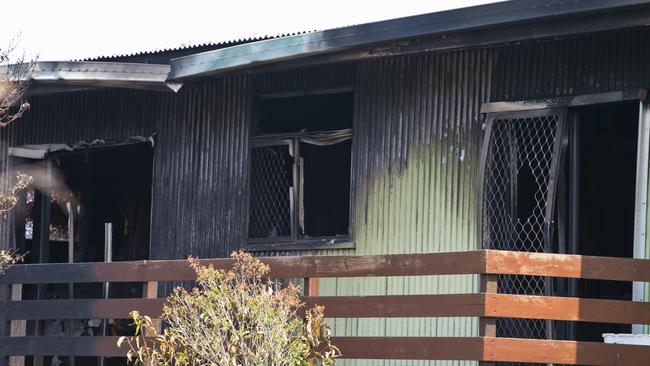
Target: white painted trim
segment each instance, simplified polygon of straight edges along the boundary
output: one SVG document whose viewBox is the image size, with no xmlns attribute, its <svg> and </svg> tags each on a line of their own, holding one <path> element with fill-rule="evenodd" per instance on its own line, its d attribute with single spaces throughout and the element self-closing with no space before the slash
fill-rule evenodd
<svg viewBox="0 0 650 366">
<path fill-rule="evenodd" d="M 634 245 L 634 258 L 646 259 L 646 227 L 648 196 L 648 176 L 650 145 L 650 109 L 646 103 L 642 101 L 639 104 L 639 126 L 637 150 L 637 164 L 636 179 L 635 202 Z M 633 301 L 646 301 L 645 286 L 645 282 L 633 282 Z M 631 331 L 635 334 L 639 334 L 643 333 L 644 325 L 634 324 Z"/>
</svg>

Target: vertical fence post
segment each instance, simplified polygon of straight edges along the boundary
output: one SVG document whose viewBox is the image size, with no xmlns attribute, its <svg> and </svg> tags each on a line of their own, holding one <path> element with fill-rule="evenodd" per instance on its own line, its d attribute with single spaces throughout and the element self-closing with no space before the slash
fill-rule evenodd
<svg viewBox="0 0 650 366">
<path fill-rule="evenodd" d="M 10 336 L 17 337 L 26 336 L 26 320 L 14 320 L 10 322 Z M 22 284 L 11 284 L 11 301 L 22 301 Z M 25 356 L 14 356 L 9 359 L 9 366 L 25 366 Z"/>
<path fill-rule="evenodd" d="M 9 284 L 0 282 L 0 339 L 9 335 L 9 331 L 7 313 L 8 302 L 10 298 L 9 288 Z M 7 366 L 9 357 L 4 353 L 0 353 L 0 366 Z"/>
<path fill-rule="evenodd" d="M 143 292 L 144 298 L 149 299 L 156 299 L 158 294 L 158 287 L 159 283 L 156 281 L 149 281 L 144 283 Z M 160 334 L 161 330 L 161 322 L 159 318 L 152 315 L 154 314 L 146 314 L 151 316 L 152 320 L 152 325 L 155 329 L 155 333 Z M 143 366 L 153 366 L 151 360 L 145 358 Z M 146 329 L 144 331 L 144 336 L 151 337 L 155 336 L 157 334 L 153 334 Z"/>
<path fill-rule="evenodd" d="M 158 281 L 149 281 L 145 283 L 145 299 L 154 299 L 158 298 Z M 153 325 L 157 333 L 160 334 L 161 330 L 161 322 L 159 318 L 152 316 Z M 145 334 L 148 336 L 153 336 L 153 334 Z"/>
<path fill-rule="evenodd" d="M 317 278 L 304 278 L 304 288 L 303 290 L 304 296 L 318 296 L 319 288 L 319 279 Z"/>
<path fill-rule="evenodd" d="M 479 321 L 479 336 L 484 337 L 496 337 L 496 318 L 481 317 Z M 480 277 L 480 292 L 487 294 L 497 293 L 498 288 L 497 275 L 488 275 L 482 274 Z M 492 362 L 479 362 L 479 366 L 493 366 L 496 364 Z"/>
</svg>

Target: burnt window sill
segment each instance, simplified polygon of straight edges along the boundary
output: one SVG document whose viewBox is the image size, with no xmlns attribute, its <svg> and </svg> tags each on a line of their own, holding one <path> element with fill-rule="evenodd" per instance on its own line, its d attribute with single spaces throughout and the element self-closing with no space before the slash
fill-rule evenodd
<svg viewBox="0 0 650 366">
<path fill-rule="evenodd" d="M 338 236 L 334 237 L 299 239 L 296 241 L 284 241 L 247 243 L 242 246 L 241 250 L 254 252 L 263 251 L 280 251 L 303 250 L 345 249 L 355 249 L 355 244 L 348 236 Z"/>
</svg>

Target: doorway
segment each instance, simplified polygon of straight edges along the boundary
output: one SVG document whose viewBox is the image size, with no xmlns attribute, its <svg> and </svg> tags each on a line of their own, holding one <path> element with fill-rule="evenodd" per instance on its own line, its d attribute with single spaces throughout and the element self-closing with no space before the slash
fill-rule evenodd
<svg viewBox="0 0 650 366">
<path fill-rule="evenodd" d="M 542 102 L 536 109 L 525 109 L 535 103 L 500 103 L 509 107 L 509 111 L 489 111 L 481 158 L 481 191 L 480 242 L 483 248 L 507 250 L 632 258 L 634 254 L 637 169 L 637 147 L 639 136 L 639 100 L 635 100 L 589 105 L 575 105 L 571 99 L 561 101 L 567 104 Z M 548 295 L 621 300 L 632 300 L 633 284 L 627 282 L 554 279 L 530 276 L 505 276 L 498 276 L 499 292 L 530 295 Z M 631 333 L 631 325 L 498 318 L 497 323 L 497 336 L 521 338 L 548 338 L 587 341 L 602 341 L 602 333 Z"/>
<path fill-rule="evenodd" d="M 69 152 L 55 152 L 40 160 L 16 159 L 14 163 L 16 170 L 23 171 L 34 177 L 34 183 L 26 192 L 22 207 L 17 207 L 16 218 L 16 235 L 18 247 L 29 254 L 28 263 L 94 262 L 107 260 L 105 246 L 107 234 L 111 236 L 111 251 L 109 255 L 114 261 L 147 259 L 149 250 L 153 148 L 149 143 L 134 143 L 112 147 L 95 147 Z M 73 242 L 73 258 L 69 258 L 67 246 Z M 108 234 L 106 224 L 110 224 L 111 229 Z"/>
<path fill-rule="evenodd" d="M 15 231 L 18 250 L 27 254 L 26 263 L 67 263 L 142 260 L 149 257 L 153 148 L 151 143 L 140 142 L 108 146 L 104 144 L 75 150 L 64 148 L 46 154 L 38 160 L 14 157 L 13 164 L 16 169 L 33 177 L 33 183 L 15 208 Z M 141 298 L 143 294 L 143 283 L 77 283 L 73 284 L 23 285 L 22 300 L 51 299 Z M 100 320 L 94 319 L 29 321 L 26 327 L 27 335 L 67 336 L 128 335 L 132 331 L 129 321 L 117 319 Z M 61 366 L 124 364 L 123 358 L 47 357 L 26 357 L 26 365 L 57 364 Z"/>
<path fill-rule="evenodd" d="M 560 173 L 558 179 L 557 212 L 557 233 L 554 252 L 583 255 L 632 258 L 634 253 L 635 194 L 639 111 L 638 103 L 607 104 L 572 109 L 563 144 Z M 624 300 L 632 300 L 632 284 L 628 282 L 585 280 L 555 280 L 555 294 L 573 297 Z M 602 333 L 631 333 L 631 325 L 579 322 L 558 324 L 556 338 L 586 341 L 602 341 Z"/>
</svg>

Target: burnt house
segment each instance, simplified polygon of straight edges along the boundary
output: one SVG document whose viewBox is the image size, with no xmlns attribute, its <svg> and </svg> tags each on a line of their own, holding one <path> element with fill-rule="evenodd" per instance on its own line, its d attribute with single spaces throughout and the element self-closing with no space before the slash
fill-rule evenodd
<svg viewBox="0 0 650 366">
<path fill-rule="evenodd" d="M 650 2 L 637 0 L 511 1 L 322 31 L 83 61 L 39 62 L 32 76 L 31 110 L 18 122 L 0 131 L 0 162 L 8 184 L 17 169 L 34 175 L 34 183 L 2 229 L 2 245 L 28 252 L 28 264 L 12 267 L 4 280 L 7 285 L 23 285 L 7 306 L 37 309 L 47 301 L 73 301 L 84 298 L 145 298 L 153 286 L 119 284 L 119 278 L 88 271 L 80 263 L 178 260 L 191 256 L 220 259 L 241 248 L 265 257 L 290 257 L 318 264 L 335 255 L 337 273 L 314 267 L 314 275 L 305 275 L 311 296 L 386 299 L 392 296 L 414 296 L 397 302 L 420 304 L 416 310 L 394 304 L 364 315 L 332 314 L 332 324 L 350 358 L 430 360 L 430 364 L 473 364 L 477 362 L 525 362 L 542 364 L 643 365 L 650 363 L 650 348 L 603 344 L 602 333 L 647 333 L 650 241 L 647 237 L 650 112 L 648 103 L 650 40 Z M 54 352 L 40 317 L 23 313 L 5 318 L 5 346 L 0 349 L 7 356 L 36 356 L 11 362 L 48 363 Z M 92 356 L 115 355 L 106 342 L 94 353 L 71 347 L 63 356 Z M 389 269 L 355 272 L 353 264 L 362 257 Z M 44 273 L 67 268 L 92 277 L 68 274 L 50 285 Z M 168 292 L 172 279 L 161 275 L 158 292 Z M 439 253 L 457 253 L 458 259 L 436 259 Z M 477 298 L 445 297 L 468 293 Z"/>
</svg>

